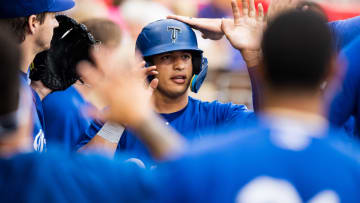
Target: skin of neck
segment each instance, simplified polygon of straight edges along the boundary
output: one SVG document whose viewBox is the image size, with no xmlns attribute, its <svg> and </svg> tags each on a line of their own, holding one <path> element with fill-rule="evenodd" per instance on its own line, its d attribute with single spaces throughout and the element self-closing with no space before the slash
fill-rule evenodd
<svg viewBox="0 0 360 203">
<path fill-rule="evenodd" d="M 187 106 L 188 102 L 188 93 L 187 91 L 182 95 L 178 97 L 174 98 L 171 98 L 161 93 L 160 91 L 156 90 L 155 90 L 153 94 L 153 101 L 155 109 L 156 112 L 159 113 L 165 113 L 165 114 L 177 112 L 183 109 Z"/>
<path fill-rule="evenodd" d="M 35 57 L 40 51 L 36 49 L 36 48 L 30 36 L 27 36 L 24 41 L 20 44 L 20 48 L 22 52 L 21 65 L 20 70 L 25 73 L 27 73 L 30 65 L 33 61 Z"/>
<path fill-rule="evenodd" d="M 324 111 L 324 100 L 323 95 L 319 87 L 319 90 L 310 91 L 300 90 L 295 90 L 283 91 L 275 90 L 268 88 L 264 92 L 264 100 L 262 105 L 261 112 L 266 114 L 267 113 L 273 112 L 274 109 L 284 109 L 296 112 L 301 112 L 305 114 L 309 114 L 316 115 L 324 117 L 325 116 Z M 295 118 L 297 116 L 295 112 L 294 114 Z"/>
</svg>

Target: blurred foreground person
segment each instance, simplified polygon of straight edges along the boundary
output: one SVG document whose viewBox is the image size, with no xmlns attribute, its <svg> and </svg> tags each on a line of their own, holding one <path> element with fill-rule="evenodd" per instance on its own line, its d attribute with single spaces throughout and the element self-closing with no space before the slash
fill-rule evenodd
<svg viewBox="0 0 360 203">
<path fill-rule="evenodd" d="M 251 125 L 244 126 L 240 124 L 217 130 L 221 136 L 205 138 L 198 142 L 190 144 L 183 143 L 175 144 L 179 140 L 173 139 L 174 148 L 163 148 L 163 158 L 175 160 L 159 165 L 157 170 L 158 196 L 157 202 L 317 202 L 360 202 L 360 196 L 357 191 L 359 181 L 359 160 L 354 155 L 359 155 L 357 151 L 349 151 L 348 145 L 358 150 L 357 144 L 351 140 L 343 140 L 341 132 L 331 127 L 325 118 L 323 106 L 324 102 L 321 85 L 325 81 L 332 81 L 336 71 L 336 54 L 326 19 L 314 12 L 291 10 L 274 19 L 267 27 L 261 44 L 263 55 L 259 77 L 262 82 L 264 99 L 259 118 Z M 106 115 L 110 120 L 128 124 L 148 136 L 140 136 L 142 140 L 150 146 L 155 143 L 159 144 L 163 140 L 157 139 L 161 134 L 161 127 L 154 117 L 144 96 L 146 92 L 139 80 L 124 80 L 123 74 L 132 75 L 123 70 L 122 74 L 112 74 L 104 80 L 96 70 L 91 67 L 82 67 L 82 74 L 92 83 L 108 102 L 111 110 Z M 241 14 L 237 6 L 236 1 L 232 1 L 234 12 L 233 26 L 227 27 L 229 22 L 224 20 L 221 22 L 228 40 L 234 45 L 238 45 L 239 27 L 243 22 L 239 20 L 241 15 L 246 15 L 247 9 Z M 257 46 L 256 36 L 248 42 L 254 42 L 253 47 Z M 106 64 L 97 57 L 97 64 Z"/>
<path fill-rule="evenodd" d="M 49 149 L 47 153 L 38 153 L 32 152 L 32 141 L 31 137 L 32 123 L 31 115 L 32 99 L 31 93 L 21 88 L 21 83 L 18 74 L 21 59 L 20 50 L 17 44 L 11 40 L 12 36 L 3 32 L 5 31 L 0 31 L 0 88 L 3 96 L 0 102 L 0 196 L 1 202 L 82 202 L 142 202 L 148 200 L 153 194 L 149 185 L 152 181 L 145 171 L 141 170 L 135 165 L 131 163 L 113 162 L 97 157 L 68 156 L 61 151 L 57 151 L 53 149 Z"/>
<path fill-rule="evenodd" d="M 90 108 L 96 106 L 96 98 L 84 98 L 84 92 L 91 91 L 90 87 L 81 81 L 78 80 L 76 83 L 64 91 L 59 91 L 53 92 L 45 97 L 42 102 L 44 110 L 44 116 L 46 124 L 46 128 L 45 133 L 47 136 L 48 147 L 50 145 L 62 146 L 64 150 L 68 152 L 75 151 L 75 147 L 81 136 L 88 128 L 92 120 L 86 112 L 86 108 Z M 108 19 L 95 18 L 85 21 L 84 24 L 88 30 L 100 44 L 97 46 L 101 46 L 108 51 L 109 56 L 115 58 L 119 57 L 121 40 L 121 31 L 119 26 Z"/>
</svg>

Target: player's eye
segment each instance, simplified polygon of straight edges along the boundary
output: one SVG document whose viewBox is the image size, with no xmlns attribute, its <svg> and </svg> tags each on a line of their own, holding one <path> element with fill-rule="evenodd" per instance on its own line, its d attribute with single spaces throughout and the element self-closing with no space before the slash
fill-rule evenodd
<svg viewBox="0 0 360 203">
<path fill-rule="evenodd" d="M 160 58 L 162 62 L 163 61 L 168 60 L 170 59 L 170 55 L 165 55 Z"/>
<path fill-rule="evenodd" d="M 185 54 L 181 57 L 186 60 L 191 59 L 191 55 L 189 54 Z"/>
</svg>

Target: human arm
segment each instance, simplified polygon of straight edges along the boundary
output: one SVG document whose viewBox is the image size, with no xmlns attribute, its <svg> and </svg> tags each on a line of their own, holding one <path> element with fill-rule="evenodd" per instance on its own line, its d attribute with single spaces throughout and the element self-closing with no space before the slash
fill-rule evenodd
<svg viewBox="0 0 360 203">
<path fill-rule="evenodd" d="M 80 143 L 79 142 L 80 147 L 78 150 L 78 152 L 86 154 L 89 153 L 95 153 L 103 155 L 107 157 L 113 158 L 115 154 L 118 144 L 122 135 L 124 131 L 124 127 L 120 125 L 115 124 L 108 122 L 103 125 L 96 121 L 93 121 L 89 128 L 86 132 L 82 137 Z"/>
</svg>

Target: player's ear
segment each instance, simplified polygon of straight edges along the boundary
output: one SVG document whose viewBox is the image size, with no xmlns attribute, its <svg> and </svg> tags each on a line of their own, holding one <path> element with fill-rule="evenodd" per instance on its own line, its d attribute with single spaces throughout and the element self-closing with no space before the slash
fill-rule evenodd
<svg viewBox="0 0 360 203">
<path fill-rule="evenodd" d="M 40 24 L 39 20 L 38 20 L 36 15 L 32 15 L 28 17 L 27 26 L 28 24 L 27 28 L 29 29 L 27 29 L 29 33 L 33 35 L 33 33 L 34 35 L 36 31 L 40 25 Z"/>
</svg>

